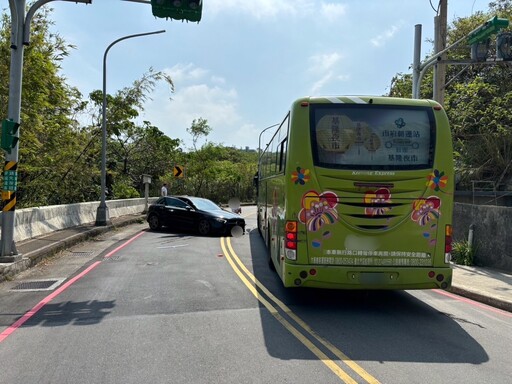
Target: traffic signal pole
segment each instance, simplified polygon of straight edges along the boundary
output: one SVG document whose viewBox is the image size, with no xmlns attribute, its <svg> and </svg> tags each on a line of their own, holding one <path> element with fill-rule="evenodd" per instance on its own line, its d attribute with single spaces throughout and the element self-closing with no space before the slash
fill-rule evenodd
<svg viewBox="0 0 512 384">
<path fill-rule="evenodd" d="M 20 124 L 21 103 L 22 73 L 24 50 L 23 40 L 26 0 L 20 0 L 16 1 L 10 0 L 9 3 L 11 14 L 11 58 L 10 63 L 9 86 L 8 119 L 16 123 Z M 2 191 L 2 197 L 3 205 L 2 212 L 1 251 L 0 262 L 12 262 L 17 260 L 22 257 L 18 253 L 13 239 L 16 199 L 17 169 L 19 140 L 15 140 L 14 146 L 11 151 L 6 151 L 3 176 L 4 183 Z M 14 177 L 14 187 L 10 186 L 11 190 L 6 189 L 6 179 Z M 19 137 L 19 129 L 13 136 Z"/>
<path fill-rule="evenodd" d="M 483 62 L 476 60 L 467 60 L 459 61 L 441 60 L 442 56 L 451 49 L 454 48 L 464 41 L 468 41 L 470 45 L 485 40 L 491 35 L 496 33 L 501 29 L 507 27 L 510 22 L 506 19 L 501 19 L 494 17 L 455 42 L 449 46 L 428 58 L 421 64 L 421 24 L 417 24 L 415 27 L 413 65 L 412 90 L 412 98 L 416 99 L 420 98 L 420 88 L 422 79 L 426 71 L 433 65 L 437 63 L 452 64 L 487 64 L 494 65 L 499 61 L 491 61 Z"/>
<path fill-rule="evenodd" d="M 30 24 L 33 16 L 37 9 L 49 2 L 59 0 L 39 0 L 30 7 L 29 11 L 25 15 L 26 5 L 26 0 L 8 0 L 11 14 L 11 55 L 9 81 L 8 119 L 16 124 L 20 124 L 24 47 L 29 44 Z M 17 172 L 19 145 L 19 129 L 13 132 L 14 139 L 12 149 L 6 151 L 3 173 L 2 203 L 1 234 L 1 246 L 0 263 L 7 263 L 16 261 L 21 258 L 17 251 L 14 240 L 15 210 L 16 206 Z M 92 0 L 60 0 L 88 4 L 92 3 Z"/>
<path fill-rule="evenodd" d="M 412 98 L 416 99 L 420 98 L 420 90 L 421 82 L 426 71 L 428 69 L 435 64 L 440 61 L 442 55 L 459 45 L 462 42 L 468 38 L 465 36 L 449 46 L 433 55 L 421 63 L 420 59 L 421 53 L 421 24 L 415 26 L 414 52 L 413 65 L 413 75 L 412 94 Z"/>
</svg>

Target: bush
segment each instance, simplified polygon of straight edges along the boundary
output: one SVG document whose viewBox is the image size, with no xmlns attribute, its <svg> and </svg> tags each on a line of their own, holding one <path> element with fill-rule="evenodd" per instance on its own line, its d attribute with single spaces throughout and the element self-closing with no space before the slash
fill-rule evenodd
<svg viewBox="0 0 512 384">
<path fill-rule="evenodd" d="M 468 266 L 472 266 L 475 253 L 476 253 L 476 248 L 470 244 L 468 240 L 453 242 L 452 259 L 456 264 Z"/>
<path fill-rule="evenodd" d="M 113 194 L 112 199 L 123 199 L 136 198 L 140 198 L 140 193 L 133 187 L 132 186 L 121 183 L 114 183 L 112 187 L 113 191 L 112 190 Z"/>
</svg>

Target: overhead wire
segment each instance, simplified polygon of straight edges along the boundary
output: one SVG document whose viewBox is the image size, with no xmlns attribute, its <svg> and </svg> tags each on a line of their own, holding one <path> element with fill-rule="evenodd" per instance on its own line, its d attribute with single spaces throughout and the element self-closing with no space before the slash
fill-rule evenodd
<svg viewBox="0 0 512 384">
<path fill-rule="evenodd" d="M 439 2 L 437 8 L 437 9 L 433 6 L 432 1 L 433 0 L 429 0 L 430 5 L 432 9 L 436 12 L 437 16 L 439 13 L 439 11 L 441 3 L 442 0 L 439 0 Z"/>
</svg>

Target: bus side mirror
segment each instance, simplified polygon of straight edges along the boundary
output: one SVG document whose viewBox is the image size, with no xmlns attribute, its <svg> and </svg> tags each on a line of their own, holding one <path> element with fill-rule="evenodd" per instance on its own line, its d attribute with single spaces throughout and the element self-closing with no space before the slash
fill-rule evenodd
<svg viewBox="0 0 512 384">
<path fill-rule="evenodd" d="M 258 172 L 256 172 L 253 178 L 253 186 L 257 188 L 258 186 L 259 179 Z"/>
</svg>

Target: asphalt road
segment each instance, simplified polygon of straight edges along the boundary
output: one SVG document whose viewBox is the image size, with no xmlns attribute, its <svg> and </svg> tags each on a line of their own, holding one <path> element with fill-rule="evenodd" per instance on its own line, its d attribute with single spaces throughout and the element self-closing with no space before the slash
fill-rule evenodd
<svg viewBox="0 0 512 384">
<path fill-rule="evenodd" d="M 201 237 L 191 234 L 146 231 L 147 225 L 136 224 L 107 234 L 64 251 L 56 258 L 20 275 L 16 280 L 0 284 L 0 383 L 365 383 L 509 383 L 512 376 L 512 314 L 474 303 L 469 300 L 445 295 L 438 291 L 376 292 L 352 292 L 297 289 L 285 290 L 275 274 L 268 269 L 264 246 L 255 228 L 254 209 L 245 211 L 248 233 L 236 238 Z M 67 279 L 55 291 L 12 291 L 21 281 Z"/>
</svg>

